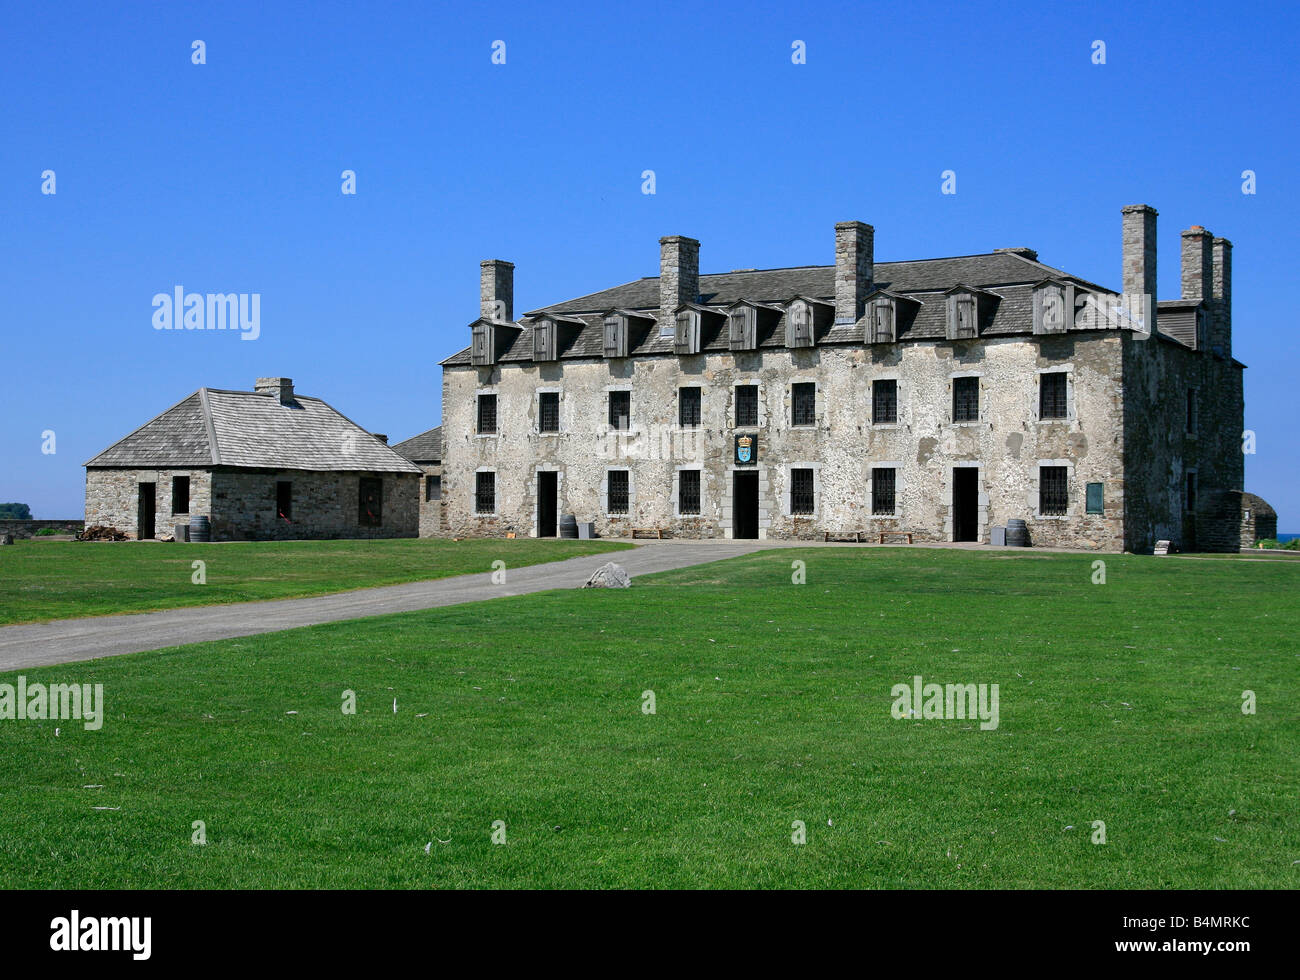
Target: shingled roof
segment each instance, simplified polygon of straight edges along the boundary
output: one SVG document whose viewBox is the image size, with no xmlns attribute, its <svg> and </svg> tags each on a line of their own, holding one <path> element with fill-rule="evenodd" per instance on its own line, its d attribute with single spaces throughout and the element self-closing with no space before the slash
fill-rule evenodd
<svg viewBox="0 0 1300 980">
<path fill-rule="evenodd" d="M 438 426 L 391 446 L 395 451 L 414 462 L 440 462 L 442 458 L 442 427 Z"/>
<path fill-rule="evenodd" d="M 1007 249 L 973 255 L 874 264 L 872 288 L 907 296 L 921 304 L 916 316 L 900 339 L 943 339 L 946 335 L 946 290 L 961 284 L 985 290 L 998 298 L 993 320 L 980 332 L 982 336 L 1032 334 L 1033 327 L 1032 287 L 1048 277 L 1073 282 L 1087 290 L 1105 293 L 1112 291 L 1038 261 L 1031 249 Z M 700 305 L 720 311 L 740 300 L 758 303 L 784 304 L 799 295 L 833 304 L 835 296 L 834 265 L 707 274 L 699 276 Z M 602 315 L 611 309 L 638 310 L 657 315 L 659 306 L 659 277 L 649 277 L 529 312 L 525 318 L 561 313 L 587 324 L 566 348 L 558 352 L 561 359 L 603 357 Z M 531 327 L 526 318 L 509 348 L 497 356 L 498 363 L 532 361 Z M 628 354 L 638 356 L 673 353 L 673 339 L 652 330 Z M 817 344 L 862 344 L 862 326 L 837 323 Z M 759 348 L 784 348 L 784 313 L 779 323 Z M 725 332 L 701 344 L 701 351 L 726 351 L 729 347 Z M 468 347 L 441 362 L 450 366 L 472 364 Z"/>
<path fill-rule="evenodd" d="M 193 468 L 226 467 L 400 473 L 420 473 L 419 467 L 318 398 L 296 395 L 287 404 L 266 393 L 204 388 L 200 389 L 83 464 L 90 468 Z"/>
</svg>

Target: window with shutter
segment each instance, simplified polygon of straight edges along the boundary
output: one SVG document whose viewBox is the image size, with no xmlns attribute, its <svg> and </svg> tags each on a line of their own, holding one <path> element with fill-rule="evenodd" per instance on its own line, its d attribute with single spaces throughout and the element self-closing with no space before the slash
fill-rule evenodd
<svg viewBox="0 0 1300 980">
<path fill-rule="evenodd" d="M 472 362 L 476 365 L 485 365 L 493 363 L 492 334 L 492 327 L 487 324 L 481 323 L 474 326 L 472 330 Z"/>
<path fill-rule="evenodd" d="M 534 361 L 548 361 L 556 359 L 556 326 L 554 322 L 549 320 L 542 320 L 534 324 L 533 328 L 534 350 Z"/>
<path fill-rule="evenodd" d="M 699 353 L 699 342 L 698 315 L 692 312 L 683 312 L 677 316 L 675 323 L 675 352 L 680 355 L 689 355 Z"/>
<path fill-rule="evenodd" d="M 954 319 L 952 326 L 952 336 L 956 339 L 968 339 L 977 337 L 976 316 L 976 297 L 966 294 L 959 294 L 954 297 L 953 309 Z"/>
<path fill-rule="evenodd" d="M 892 300 L 883 299 L 875 302 L 872 307 L 872 311 L 870 321 L 871 343 L 894 342 L 894 305 Z"/>
<path fill-rule="evenodd" d="M 606 357 L 623 357 L 627 356 L 626 331 L 626 319 L 618 316 L 611 316 L 604 319 L 604 353 Z"/>
</svg>

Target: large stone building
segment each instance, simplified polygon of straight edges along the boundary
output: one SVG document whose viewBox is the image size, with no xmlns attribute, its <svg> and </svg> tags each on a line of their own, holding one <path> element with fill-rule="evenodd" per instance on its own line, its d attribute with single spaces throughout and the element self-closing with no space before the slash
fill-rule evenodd
<svg viewBox="0 0 1300 980">
<path fill-rule="evenodd" d="M 439 536 L 443 530 L 441 499 L 442 447 L 442 428 L 438 426 L 393 445 L 393 449 L 417 465 L 423 473 L 419 510 L 419 533 L 421 537 Z"/>
<path fill-rule="evenodd" d="M 819 538 L 827 534 L 909 532 L 919 541 L 989 541 L 996 526 L 1024 519 L 1034 544 L 1147 551 L 1160 538 L 1185 548 L 1233 546 L 1243 537 L 1243 511 L 1224 496 L 1242 491 L 1243 365 L 1233 359 L 1231 339 L 1231 244 L 1196 225 L 1183 233 L 1180 298 L 1157 303 L 1156 210 L 1139 204 L 1122 211 L 1122 283 L 1117 292 L 1040 262 L 1028 247 L 951 258 L 875 263 L 873 227 L 854 221 L 835 226 L 835 265 L 698 274 L 699 242 L 674 235 L 660 240 L 660 274 L 513 317 L 513 264 L 482 262 L 480 318 L 470 325 L 470 346 L 443 362 L 442 521 L 453 535 L 554 535 L 559 514 L 572 514 L 610 536 L 645 528 L 677 536 Z"/>
<path fill-rule="evenodd" d="M 258 540 L 314 538 L 411 537 L 418 535 L 420 468 L 321 400 L 296 394 L 289 378 L 259 378 L 253 392 L 201 388 L 86 463 L 86 524 L 111 526 L 141 540 L 166 535 L 177 524 L 188 524 L 192 516 L 208 516 L 213 540 Z"/>
</svg>

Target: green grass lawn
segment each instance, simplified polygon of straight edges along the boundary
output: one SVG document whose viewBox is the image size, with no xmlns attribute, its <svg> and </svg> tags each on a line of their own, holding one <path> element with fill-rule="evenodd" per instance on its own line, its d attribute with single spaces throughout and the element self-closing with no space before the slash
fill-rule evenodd
<svg viewBox="0 0 1300 980">
<path fill-rule="evenodd" d="M 184 544 L 142 542 L 98 543 L 20 541 L 0 550 L 0 624 L 313 595 L 490 571 L 498 558 L 515 567 L 629 547 L 619 543 L 582 540 L 506 540 L 392 539 L 376 540 Z M 204 561 L 206 584 L 195 585 L 193 561 Z"/>
<path fill-rule="evenodd" d="M 1092 585 L 1092 556 L 884 549 L 779 550 L 637 580 L 630 591 L 564 591 L 324 626 L 24 672 L 28 681 L 103 683 L 108 707 L 102 731 L 87 732 L 76 722 L 0 721 L 0 887 L 872 887 L 1294 888 L 1300 885 L 1300 569 L 1288 564 L 1105 557 L 1107 584 Z M 917 674 L 937 683 L 999 683 L 999 725 L 891 717 L 891 688 Z M 806 561 L 807 584 L 790 584 L 793 560 Z M 357 692 L 358 714 L 340 712 L 344 689 Z M 791 843 L 794 820 L 806 823 L 807 844 Z M 1257 714 L 1242 714 L 1245 690 L 1256 693 Z M 505 844 L 491 843 L 493 821 L 505 821 Z M 657 714 L 643 714 L 643 691 L 654 691 Z M 1093 844 L 1093 821 L 1105 821 L 1106 844 Z M 190 843 L 201 819 L 208 844 Z"/>
</svg>

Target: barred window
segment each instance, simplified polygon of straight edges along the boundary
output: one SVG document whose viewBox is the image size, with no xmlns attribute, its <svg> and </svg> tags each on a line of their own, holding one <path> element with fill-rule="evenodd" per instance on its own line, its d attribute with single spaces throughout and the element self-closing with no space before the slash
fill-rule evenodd
<svg viewBox="0 0 1300 980">
<path fill-rule="evenodd" d="M 758 385 L 738 385 L 735 389 L 735 403 L 736 425 L 742 427 L 753 427 L 758 425 Z"/>
<path fill-rule="evenodd" d="M 1067 375 L 1064 371 L 1040 374 L 1040 406 L 1039 415 L 1040 419 L 1064 419 L 1068 418 L 1067 399 Z"/>
<path fill-rule="evenodd" d="M 1039 468 L 1040 499 L 1039 508 L 1041 515 L 1066 515 L 1068 507 L 1068 484 L 1067 467 L 1059 466 L 1045 466 Z"/>
<path fill-rule="evenodd" d="M 610 391 L 609 396 L 609 424 L 613 429 L 626 430 L 630 428 L 630 413 L 631 391 Z"/>
<path fill-rule="evenodd" d="M 497 396 L 493 394 L 479 394 L 477 408 L 477 432 L 481 434 L 497 433 Z"/>
<path fill-rule="evenodd" d="M 891 516 L 895 514 L 896 488 L 896 470 L 892 468 L 877 468 L 872 470 L 872 513 L 876 515 Z"/>
<path fill-rule="evenodd" d="M 480 472 L 476 474 L 475 497 L 475 508 L 477 514 L 490 514 L 495 512 L 495 502 L 496 474 L 492 472 Z"/>
<path fill-rule="evenodd" d="M 791 513 L 795 515 L 810 515 L 814 513 L 814 471 L 810 469 L 791 469 Z"/>
<path fill-rule="evenodd" d="M 701 474 L 699 470 L 681 470 L 679 474 L 679 514 L 684 515 L 698 515 L 700 511 L 700 500 Z"/>
<path fill-rule="evenodd" d="M 816 424 L 816 383 L 794 383 L 792 387 L 792 425 L 797 426 L 812 426 Z"/>
<path fill-rule="evenodd" d="M 559 432 L 559 394 L 555 392 L 540 392 L 539 397 L 539 431 L 545 433 Z"/>
<path fill-rule="evenodd" d="M 679 388 L 679 426 L 684 427 L 698 427 L 701 423 L 701 388 L 692 386 Z"/>
<path fill-rule="evenodd" d="M 960 377 L 953 380 L 953 422 L 968 422 L 979 421 L 979 391 L 980 383 L 978 377 Z"/>
<path fill-rule="evenodd" d="M 610 470 L 607 475 L 607 509 L 609 514 L 627 514 L 629 505 L 629 472 L 625 470 Z"/>
<path fill-rule="evenodd" d="M 897 380 L 888 379 L 873 381 L 873 405 L 872 420 L 873 424 L 893 424 L 898 422 Z"/>
</svg>

